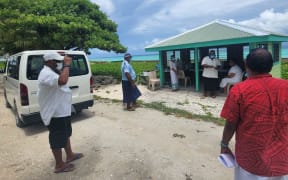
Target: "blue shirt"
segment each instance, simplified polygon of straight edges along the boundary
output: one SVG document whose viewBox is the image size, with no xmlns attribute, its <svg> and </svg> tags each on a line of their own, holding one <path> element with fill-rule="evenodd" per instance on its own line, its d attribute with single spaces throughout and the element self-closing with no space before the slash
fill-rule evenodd
<svg viewBox="0 0 288 180">
<path fill-rule="evenodd" d="M 129 63 L 128 61 L 124 60 L 123 61 L 121 67 L 122 76 L 122 80 L 127 81 L 128 81 L 127 77 L 126 77 L 125 73 L 129 73 L 133 81 L 134 80 L 136 79 L 136 74 L 133 68 Z"/>
</svg>

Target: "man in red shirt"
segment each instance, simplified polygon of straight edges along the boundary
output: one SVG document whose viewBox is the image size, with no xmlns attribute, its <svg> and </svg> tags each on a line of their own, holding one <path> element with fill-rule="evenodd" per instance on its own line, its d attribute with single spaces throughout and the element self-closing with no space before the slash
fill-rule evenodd
<svg viewBox="0 0 288 180">
<path fill-rule="evenodd" d="M 280 79 L 274 78 L 269 74 L 273 65 L 273 60 L 271 55 L 267 50 L 258 48 L 251 51 L 246 60 L 246 70 L 249 76 L 245 81 L 235 85 L 231 90 L 226 100 L 220 116 L 226 119 L 226 123 L 223 131 L 223 135 L 221 143 L 221 153 L 232 153 L 228 145 L 230 140 L 236 131 L 236 139 L 235 152 L 236 160 L 239 166 L 235 168 L 235 180 L 288 180 L 288 81 Z"/>
</svg>

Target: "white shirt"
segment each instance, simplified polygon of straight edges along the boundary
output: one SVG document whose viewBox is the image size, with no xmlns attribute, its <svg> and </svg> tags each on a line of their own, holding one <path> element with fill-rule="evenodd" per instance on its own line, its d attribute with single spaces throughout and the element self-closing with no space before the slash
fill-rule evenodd
<svg viewBox="0 0 288 180">
<path fill-rule="evenodd" d="M 50 67 L 46 66 L 44 66 L 44 67 L 41 71 L 38 78 L 38 100 L 40 108 L 40 114 L 43 122 L 46 126 L 49 125 L 52 117 L 63 117 L 70 116 L 71 114 L 72 95 L 71 91 L 67 85 L 65 85 L 59 86 L 58 83 L 59 75 L 53 71 Z"/>
<path fill-rule="evenodd" d="M 212 78 L 218 78 L 218 70 L 214 68 L 203 68 L 203 72 L 202 75 L 203 77 Z M 219 60 L 217 59 L 213 59 L 215 60 L 210 59 L 209 56 L 207 56 L 203 58 L 201 65 L 207 64 L 205 65 L 207 65 L 216 67 L 221 65 Z"/>
<path fill-rule="evenodd" d="M 242 79 L 242 69 L 237 65 L 233 65 L 235 66 L 232 66 L 229 70 L 228 74 L 232 73 L 236 74 L 230 79 L 234 82 L 240 82 Z"/>
</svg>

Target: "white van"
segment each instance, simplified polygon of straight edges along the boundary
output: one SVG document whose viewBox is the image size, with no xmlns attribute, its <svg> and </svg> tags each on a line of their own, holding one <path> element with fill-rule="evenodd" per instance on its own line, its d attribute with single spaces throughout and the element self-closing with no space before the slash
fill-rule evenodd
<svg viewBox="0 0 288 180">
<path fill-rule="evenodd" d="M 17 127 L 22 127 L 27 124 L 34 122 L 41 121 L 39 109 L 37 93 L 38 89 L 38 76 L 43 66 L 43 55 L 48 52 L 54 51 L 62 55 L 68 54 L 72 59 L 68 84 L 72 92 L 72 111 L 76 113 L 82 110 L 92 106 L 94 102 L 93 97 L 93 80 L 89 62 L 85 52 L 81 51 L 52 50 L 37 50 L 35 51 L 24 51 L 11 56 L 7 60 L 5 69 L 3 82 L 4 84 L 4 95 L 7 107 L 11 107 L 15 115 L 16 123 Z"/>
</svg>

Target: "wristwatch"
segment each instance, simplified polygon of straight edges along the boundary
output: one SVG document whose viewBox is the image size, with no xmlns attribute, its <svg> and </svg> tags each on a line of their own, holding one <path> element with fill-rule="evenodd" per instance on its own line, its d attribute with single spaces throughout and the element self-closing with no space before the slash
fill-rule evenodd
<svg viewBox="0 0 288 180">
<path fill-rule="evenodd" d="M 224 141 L 221 141 L 220 144 L 221 147 L 224 148 L 228 148 L 229 147 L 229 143 L 226 144 L 222 142 Z"/>
</svg>

